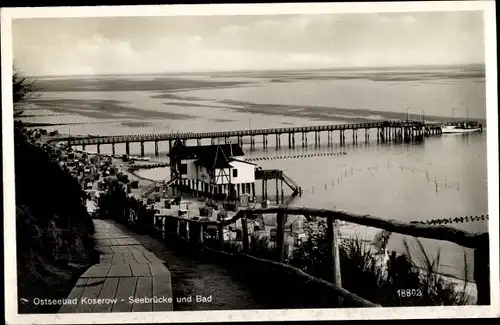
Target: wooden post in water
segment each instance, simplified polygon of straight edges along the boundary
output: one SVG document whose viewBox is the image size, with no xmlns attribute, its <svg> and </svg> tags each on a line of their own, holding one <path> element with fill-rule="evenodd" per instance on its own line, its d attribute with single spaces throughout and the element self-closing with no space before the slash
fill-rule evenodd
<svg viewBox="0 0 500 325">
<path fill-rule="evenodd" d="M 282 263 L 284 260 L 284 253 L 285 248 L 284 233 L 285 224 L 286 220 L 284 212 L 278 212 L 277 217 L 277 224 L 276 241 L 276 245 L 278 252 L 278 262 Z"/>
<path fill-rule="evenodd" d="M 142 140 L 140 143 L 141 155 L 141 157 L 144 157 L 145 154 L 144 143 Z"/>
<path fill-rule="evenodd" d="M 243 248 L 243 252 L 248 253 L 249 251 L 249 244 L 248 231 L 248 227 L 246 215 L 245 213 L 244 216 L 240 219 L 242 224 L 242 238 Z"/>
<path fill-rule="evenodd" d="M 485 232 L 484 237 L 484 241 L 482 242 L 481 247 L 474 249 L 474 279 L 476 283 L 477 291 L 477 305 L 490 305 L 490 273 L 489 250 L 489 234 Z"/>
<path fill-rule="evenodd" d="M 334 220 L 333 217 L 327 217 L 327 234 L 329 254 L 330 260 L 330 264 L 332 267 L 332 283 L 337 286 L 341 288 L 341 279 L 340 264 L 339 251 L 338 224 L 338 220 Z"/>
<path fill-rule="evenodd" d="M 281 179 L 281 202 L 284 203 L 284 196 L 283 183 L 283 179 Z"/>
<path fill-rule="evenodd" d="M 279 180 L 280 179 L 276 178 L 276 201 L 278 205 L 280 201 L 279 198 Z"/>
</svg>

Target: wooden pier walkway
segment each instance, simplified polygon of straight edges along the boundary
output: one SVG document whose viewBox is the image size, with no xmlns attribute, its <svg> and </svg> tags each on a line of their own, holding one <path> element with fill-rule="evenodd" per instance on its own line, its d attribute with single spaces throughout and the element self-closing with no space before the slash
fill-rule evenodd
<svg viewBox="0 0 500 325">
<path fill-rule="evenodd" d="M 237 142 L 243 147 L 244 137 L 249 137 L 250 150 L 253 151 L 256 147 L 256 136 L 262 136 L 262 144 L 264 149 L 268 149 L 268 136 L 276 136 L 276 149 L 281 149 L 281 136 L 288 135 L 288 149 L 296 148 L 296 134 L 301 134 L 300 144 L 303 148 L 307 147 L 308 133 L 314 133 L 314 143 L 315 147 L 319 146 L 321 141 L 321 133 L 327 132 L 327 140 L 328 146 L 333 145 L 333 132 L 338 132 L 340 146 L 346 146 L 345 131 L 351 131 L 353 143 L 357 143 L 358 131 L 364 131 L 365 142 L 369 142 L 370 130 L 375 131 L 378 142 L 399 141 L 407 142 L 420 139 L 425 136 L 441 134 L 440 123 L 427 123 L 423 121 L 408 121 L 378 121 L 370 123 L 342 124 L 285 127 L 211 132 L 193 132 L 150 134 L 143 134 L 108 136 L 80 138 L 67 138 L 68 146 L 82 146 L 84 151 L 86 145 L 96 145 L 98 154 L 100 151 L 100 146 L 110 144 L 114 156 L 116 152 L 115 144 L 125 143 L 125 153 L 130 156 L 130 143 L 140 143 L 141 151 L 141 157 L 145 155 L 144 142 L 154 142 L 155 157 L 159 155 L 159 141 L 169 141 L 169 152 L 175 140 L 180 139 L 185 142 L 189 140 L 196 140 L 197 145 L 201 145 L 202 140 L 209 139 L 211 144 L 215 144 L 218 139 L 224 139 L 225 144 L 229 142 L 231 138 L 237 138 Z"/>
<path fill-rule="evenodd" d="M 99 263 L 92 266 L 79 278 L 75 286 L 69 295 L 65 304 L 60 308 L 59 313 L 80 313 L 84 312 L 93 313 L 116 312 L 161 311 L 173 311 L 173 304 L 171 274 L 160 259 L 156 255 L 149 251 L 130 235 L 129 231 L 111 221 L 94 219 L 96 231 L 95 237 L 97 244 L 97 248 L 101 253 Z"/>
</svg>

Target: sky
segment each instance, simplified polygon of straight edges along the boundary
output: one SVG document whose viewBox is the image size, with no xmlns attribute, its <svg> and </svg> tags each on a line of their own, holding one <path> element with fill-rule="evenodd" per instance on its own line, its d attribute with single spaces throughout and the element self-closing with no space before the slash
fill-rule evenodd
<svg viewBox="0 0 500 325">
<path fill-rule="evenodd" d="M 128 74 L 178 72 L 334 68 L 425 65 L 484 64 L 484 27 L 482 11 L 449 12 L 423 12 L 389 13 L 234 16 L 201 16 L 62 18 L 17 19 L 12 21 L 14 65 L 28 75 L 61 75 Z"/>
</svg>

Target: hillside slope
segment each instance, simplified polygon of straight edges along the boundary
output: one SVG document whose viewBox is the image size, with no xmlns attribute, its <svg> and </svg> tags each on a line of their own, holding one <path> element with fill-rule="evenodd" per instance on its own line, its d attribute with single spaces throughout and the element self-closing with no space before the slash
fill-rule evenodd
<svg viewBox="0 0 500 325">
<path fill-rule="evenodd" d="M 85 208 L 84 199 L 85 194 L 76 180 L 59 166 L 56 159 L 56 152 L 31 143 L 27 140 L 26 130 L 16 126 L 15 134 L 16 229 L 19 313 L 32 313 L 57 312 L 60 306 L 36 306 L 33 302 L 33 298 L 66 298 L 79 276 L 98 258 L 93 237 L 93 223 Z"/>
</svg>

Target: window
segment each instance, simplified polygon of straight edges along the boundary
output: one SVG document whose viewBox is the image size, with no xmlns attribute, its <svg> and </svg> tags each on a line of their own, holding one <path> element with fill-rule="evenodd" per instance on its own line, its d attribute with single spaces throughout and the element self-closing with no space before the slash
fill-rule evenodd
<svg viewBox="0 0 500 325">
<path fill-rule="evenodd" d="M 180 174 L 183 175 L 187 174 L 187 163 L 182 163 L 180 166 Z"/>
<path fill-rule="evenodd" d="M 234 178 L 238 177 L 238 170 L 237 169 L 233 169 L 232 172 L 232 177 Z"/>
</svg>

